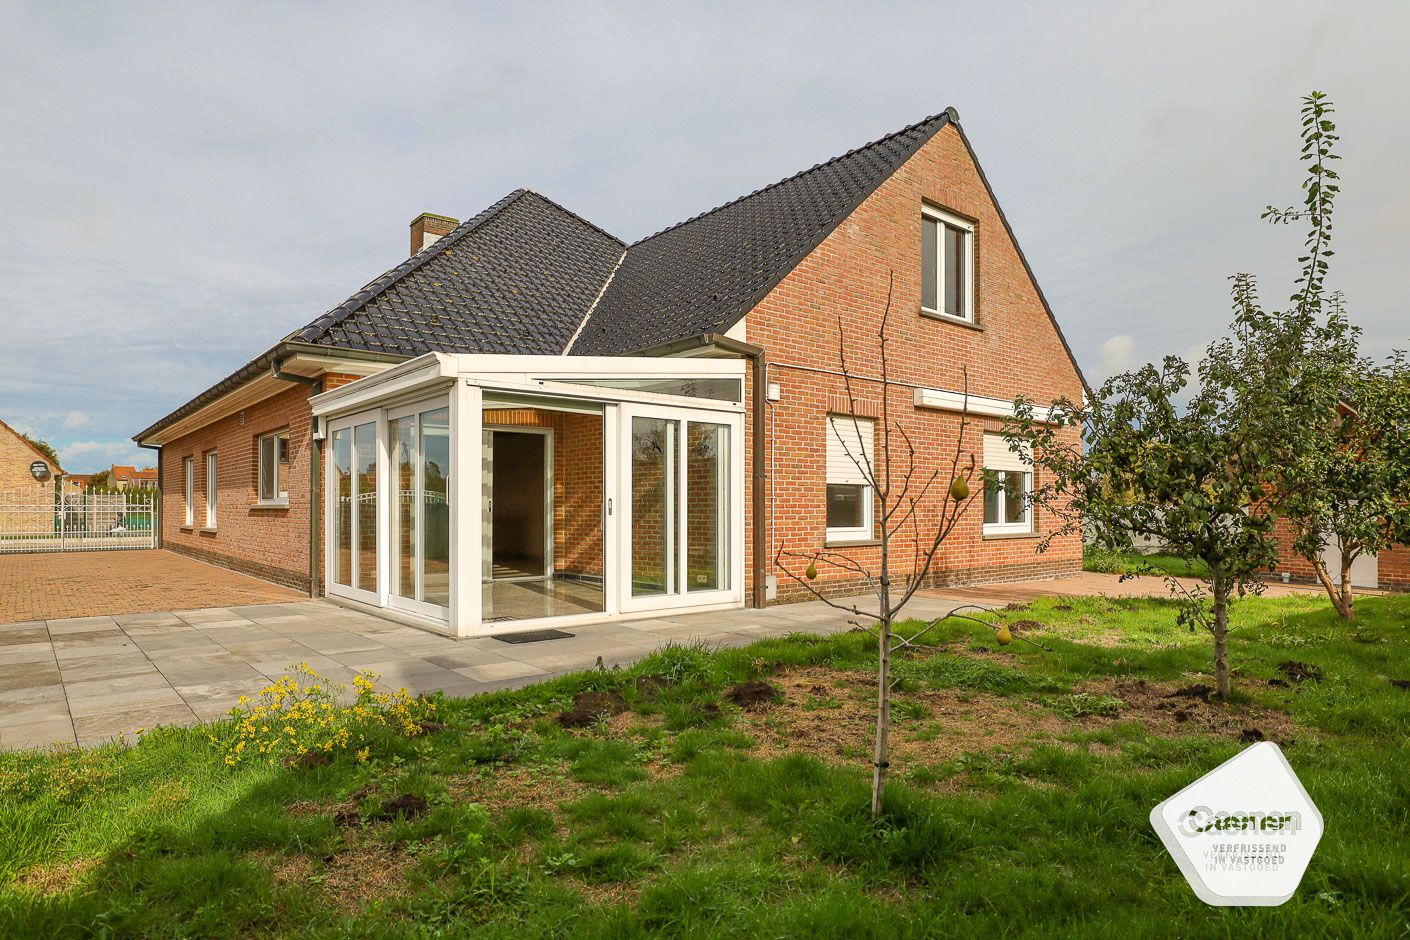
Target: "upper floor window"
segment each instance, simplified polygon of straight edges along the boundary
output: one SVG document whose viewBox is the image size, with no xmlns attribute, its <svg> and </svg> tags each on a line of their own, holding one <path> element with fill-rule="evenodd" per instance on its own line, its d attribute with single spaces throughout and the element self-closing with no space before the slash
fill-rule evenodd
<svg viewBox="0 0 1410 940">
<path fill-rule="evenodd" d="M 948 316 L 974 322 L 974 224 L 948 213 L 926 206 L 922 216 L 922 309 L 926 314 Z"/>
<path fill-rule="evenodd" d="M 258 500 L 261 505 L 287 505 L 288 500 L 289 450 L 289 434 L 287 429 L 258 438 Z"/>
</svg>

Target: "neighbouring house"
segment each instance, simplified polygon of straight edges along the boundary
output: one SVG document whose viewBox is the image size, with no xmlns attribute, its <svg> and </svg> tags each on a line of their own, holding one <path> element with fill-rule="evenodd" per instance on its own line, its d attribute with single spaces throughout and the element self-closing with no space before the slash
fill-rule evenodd
<svg viewBox="0 0 1410 940">
<path fill-rule="evenodd" d="M 164 547 L 383 614 L 461 636 L 805 599 L 806 593 L 774 566 L 775 551 L 843 548 L 867 565 L 877 563 L 875 494 L 848 454 L 879 455 L 879 364 L 875 337 L 890 293 L 891 418 L 905 427 L 926 467 L 949 461 L 967 385 L 970 419 L 963 444 L 995 481 L 949 538 L 930 581 L 937 584 L 1052 576 L 1081 570 L 1080 536 L 1057 538 L 1044 554 L 1034 549 L 1052 521 L 1023 501 L 1034 475 L 997 435 L 1016 395 L 1042 402 L 1084 394 L 1083 378 L 952 109 L 630 244 L 531 190 L 516 190 L 464 222 L 425 213 L 411 223 L 411 257 L 133 438 L 159 453 Z M 863 584 L 848 572 L 824 569 L 815 584 L 830 594 L 856 592 Z M 840 376 L 839 324 L 854 379 L 854 407 Z M 933 520 L 937 506 L 922 504 L 921 521 Z"/>
<path fill-rule="evenodd" d="M 58 463 L 38 449 L 22 434 L 0 419 L 0 493 L 54 492 L 53 477 L 63 472 Z M 43 465 L 44 471 L 37 477 L 34 471 L 37 465 Z"/>
<path fill-rule="evenodd" d="M 109 478 L 111 485 L 120 490 L 139 489 L 155 489 L 161 486 L 158 471 L 156 467 L 139 469 L 133 466 L 111 465 Z"/>
</svg>

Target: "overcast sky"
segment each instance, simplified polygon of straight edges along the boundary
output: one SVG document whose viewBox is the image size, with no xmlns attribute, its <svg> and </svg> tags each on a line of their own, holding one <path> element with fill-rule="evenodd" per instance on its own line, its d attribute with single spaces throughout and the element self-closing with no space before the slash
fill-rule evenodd
<svg viewBox="0 0 1410 940">
<path fill-rule="evenodd" d="M 1403 283 L 1410 252 L 1410 56 L 1410 3 L 1170 3 L 668 4 L 29 4 L 0 2 L 0 418 L 53 442 L 70 473 L 152 459 L 128 438 L 405 258 L 408 222 L 423 209 L 464 219 L 517 186 L 533 188 L 629 241 L 954 105 L 1089 380 L 1170 352 L 1188 356 L 1228 322 L 1228 274 L 1255 271 L 1270 302 L 1290 292 L 1302 231 L 1259 222 L 1262 207 L 1299 201 L 1298 97 L 1315 87 L 1332 93 L 1344 141 L 1333 275 L 1373 354 L 1410 344 Z"/>
</svg>

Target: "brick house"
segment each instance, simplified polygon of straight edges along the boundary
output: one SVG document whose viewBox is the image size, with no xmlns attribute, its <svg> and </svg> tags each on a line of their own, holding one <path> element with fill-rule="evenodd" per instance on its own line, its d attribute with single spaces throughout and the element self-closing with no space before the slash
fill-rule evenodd
<svg viewBox="0 0 1410 940">
<path fill-rule="evenodd" d="M 32 493 L 53 492 L 54 484 L 51 478 L 62 473 L 62 468 L 38 449 L 19 432 L 0 419 L 0 493 Z M 47 468 L 48 476 L 42 480 L 35 477 L 31 466 L 40 462 Z"/>
<path fill-rule="evenodd" d="M 961 447 L 996 479 L 948 539 L 931 580 L 938 584 L 1051 576 L 1081 570 L 1080 537 L 1060 538 L 1041 556 L 1034 548 L 1050 522 L 1023 501 L 1033 473 L 995 436 L 1018 394 L 1042 402 L 1084 394 L 1082 376 L 952 109 L 629 245 L 534 191 L 517 190 L 465 222 L 424 213 L 411 223 L 411 257 L 134 438 L 159 452 L 164 547 L 457 635 L 802 599 L 803 591 L 773 566 L 775 551 L 840 548 L 868 566 L 877 556 L 874 496 L 850 454 L 880 455 L 877 333 L 889 291 L 890 412 L 931 467 L 953 451 L 967 384 L 969 424 Z M 816 584 L 828 593 L 855 591 L 860 584 L 844 571 L 824 569 Z M 845 344 L 856 404 L 850 407 L 840 372 L 839 342 Z"/>
<path fill-rule="evenodd" d="M 136 489 L 157 489 L 160 484 L 157 468 L 145 468 L 139 469 L 133 466 L 123 465 L 110 465 L 109 480 L 111 485 L 121 490 Z"/>
</svg>

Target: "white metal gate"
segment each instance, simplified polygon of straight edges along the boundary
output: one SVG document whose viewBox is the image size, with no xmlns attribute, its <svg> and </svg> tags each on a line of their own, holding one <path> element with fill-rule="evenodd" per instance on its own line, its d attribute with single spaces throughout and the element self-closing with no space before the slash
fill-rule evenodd
<svg viewBox="0 0 1410 940">
<path fill-rule="evenodd" d="M 46 487 L 36 487 L 32 490 L 0 492 L 0 553 L 156 548 L 160 497 L 158 489 L 145 489 L 114 493 L 89 493 L 73 490 L 59 493 Z"/>
</svg>

